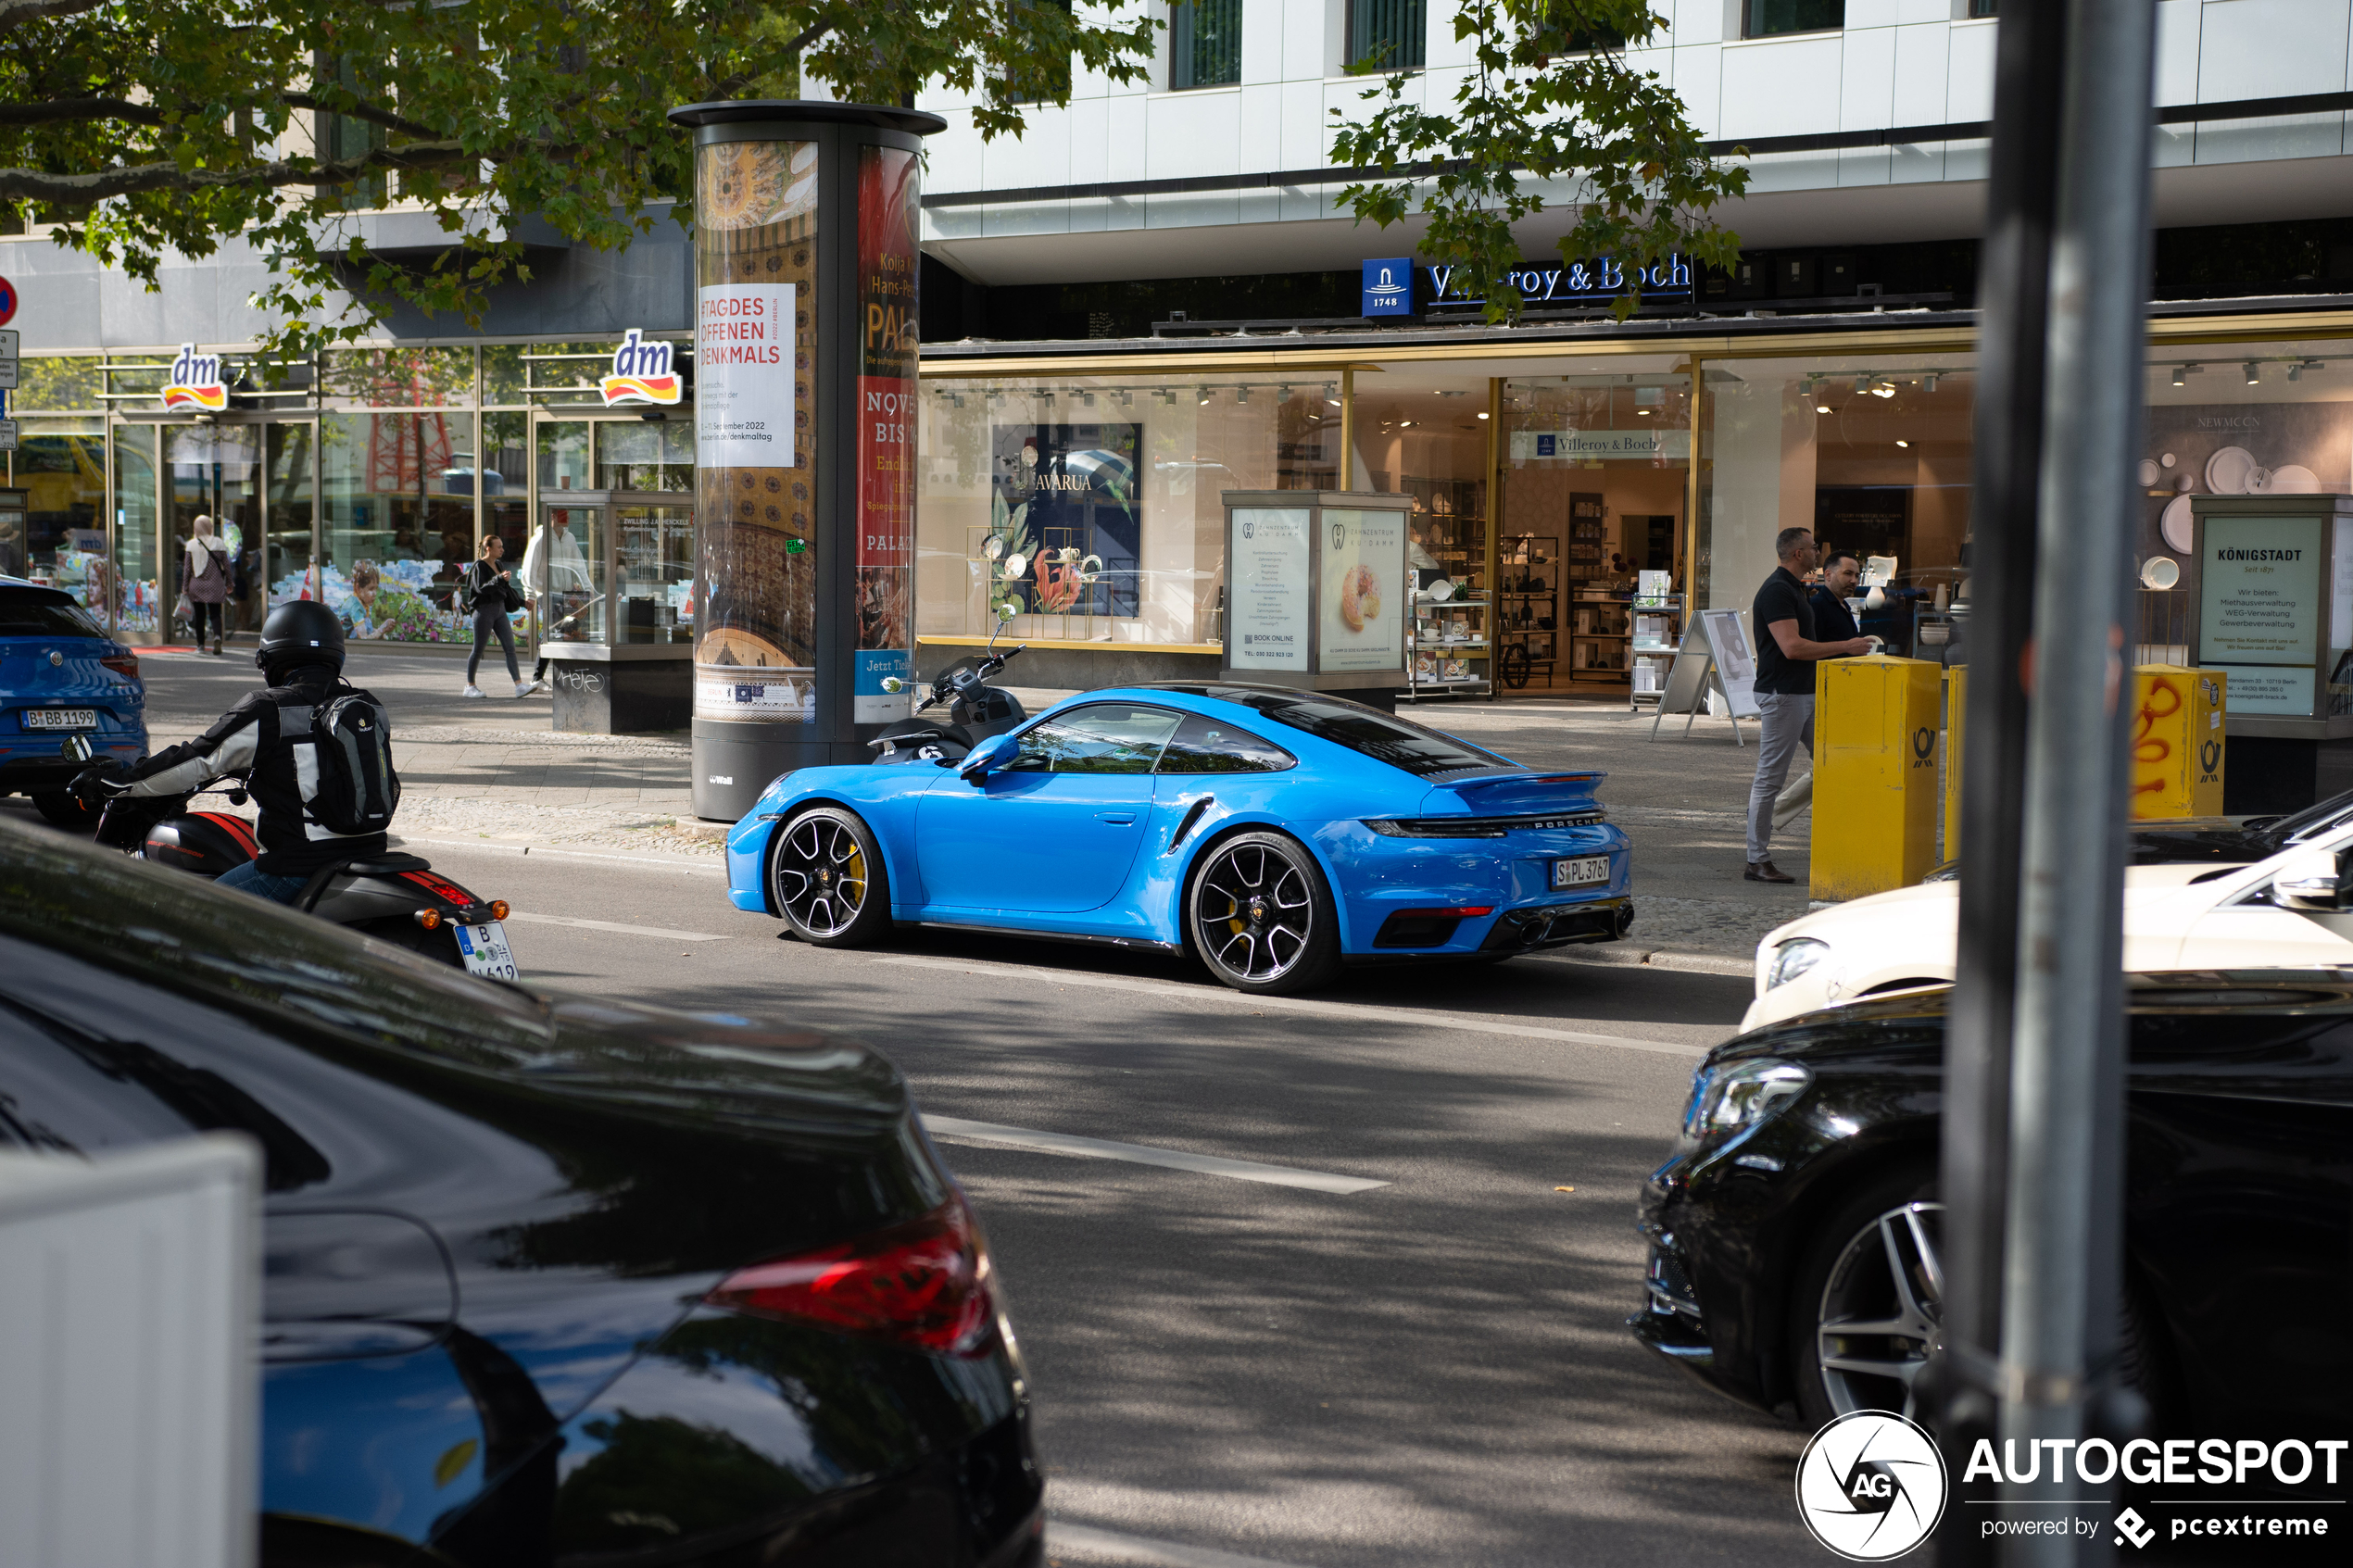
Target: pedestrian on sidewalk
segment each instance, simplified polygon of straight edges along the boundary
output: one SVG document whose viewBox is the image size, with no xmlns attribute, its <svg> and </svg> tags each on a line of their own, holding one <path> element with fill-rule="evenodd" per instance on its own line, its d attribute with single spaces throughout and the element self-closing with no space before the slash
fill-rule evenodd
<svg viewBox="0 0 2353 1568">
<path fill-rule="evenodd" d="M 499 566 L 504 549 L 502 538 L 494 533 L 484 536 L 478 558 L 461 577 L 458 591 L 461 611 L 472 615 L 474 640 L 467 669 L 467 683 L 462 695 L 470 698 L 484 698 L 476 683 L 479 662 L 489 638 L 495 634 L 501 645 L 516 698 L 526 696 L 535 689 L 534 684 L 524 682 L 520 674 L 510 616 L 523 607 L 523 598 L 511 581 L 511 573 Z"/>
<path fill-rule="evenodd" d="M 216 536 L 213 518 L 201 514 L 194 519 L 192 537 L 186 542 L 182 576 L 182 590 L 189 601 L 196 650 L 220 656 L 233 567 L 227 542 Z M 208 627 L 211 647 L 206 646 Z"/>
<path fill-rule="evenodd" d="M 1760 717 L 1758 758 L 1749 805 L 1744 880 L 1788 884 L 1796 879 L 1775 867 L 1768 855 L 1775 803 L 1800 745 L 1811 753 L 1816 661 L 1868 654 L 1872 645 L 1861 636 L 1834 642 L 1817 641 L 1817 617 L 1803 576 L 1815 569 L 1818 554 L 1810 530 L 1792 526 L 1775 536 L 1779 565 L 1759 588 L 1753 603 L 1752 620 L 1758 632 L 1754 689 Z"/>
<path fill-rule="evenodd" d="M 571 534 L 566 509 L 551 508 L 552 521 L 543 521 L 526 545 L 522 568 L 523 590 L 537 610 L 539 652 L 533 677 L 534 689 L 544 687 L 549 660 L 547 643 L 570 639 L 569 621 L 590 598 L 585 556 L 579 542 Z"/>
<path fill-rule="evenodd" d="M 1815 613 L 1815 632 L 1823 642 L 1851 641 L 1862 635 L 1846 604 L 1859 582 L 1860 561 L 1852 552 L 1830 546 L 1822 547 L 1819 578 L 1809 589 L 1808 598 Z M 1790 784 L 1776 797 L 1772 825 L 1776 831 L 1782 829 L 1811 803 L 1812 779 L 1810 771 Z"/>
</svg>

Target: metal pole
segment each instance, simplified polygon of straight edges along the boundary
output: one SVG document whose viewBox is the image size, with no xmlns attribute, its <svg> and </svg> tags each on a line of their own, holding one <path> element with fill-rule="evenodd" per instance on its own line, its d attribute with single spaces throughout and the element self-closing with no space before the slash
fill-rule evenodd
<svg viewBox="0 0 2353 1568">
<path fill-rule="evenodd" d="M 1970 673 L 1966 700 L 1957 984 L 1948 1016 L 1940 1191 L 1944 1202 L 1945 1344 L 1929 1396 L 1951 1478 L 1961 1477 L 1976 1441 L 1994 1434 L 2001 1320 L 2000 1277 L 2008 1135 L 2009 1068 L 2028 700 L 2019 671 L 2032 629 L 2051 238 L 2066 15 L 2061 0 L 2012 0 L 1998 21 L 1994 137 L 1979 288 L 1981 316 L 1968 616 L 1963 646 Z M 1979 1529 L 1979 1511 L 1954 1505 L 1938 1534 L 1939 1559 L 1952 1567 L 1994 1562 L 1996 1548 Z"/>
<path fill-rule="evenodd" d="M 2115 1129 L 2122 1115 L 2120 928 L 2126 769 L 2124 626 L 2133 539 L 2126 482 L 2141 431 L 2155 10 L 2143 0 L 2070 0 L 2050 278 L 2050 331 L 2038 531 L 2044 569 L 2036 584 L 2011 1092 L 2011 1155 L 2004 1274 L 2000 1434 L 2017 1443 L 2083 1437 L 2096 1354 L 2113 1333 L 2120 1188 Z M 2042 1565 L 2107 1560 L 2111 1535 L 2100 1528 L 2090 1537 L 2015 1537 L 2004 1561 Z M 2057 1449 L 2034 1483 L 2005 1483 L 2007 1499 L 2053 1500 L 2099 1490 L 2055 1481 Z"/>
</svg>

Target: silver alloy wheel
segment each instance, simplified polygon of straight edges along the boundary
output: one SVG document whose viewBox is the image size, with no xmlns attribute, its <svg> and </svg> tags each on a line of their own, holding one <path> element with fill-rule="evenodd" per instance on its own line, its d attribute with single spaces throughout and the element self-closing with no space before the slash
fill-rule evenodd
<svg viewBox="0 0 2353 1568">
<path fill-rule="evenodd" d="M 1838 1415 L 1864 1409 L 1894 1410 L 1909 1418 L 1915 1414 L 1913 1385 L 1919 1370 L 1942 1346 L 1942 1298 L 1944 1286 L 1938 1246 L 1943 1204 L 1917 1200 L 1886 1210 L 1851 1236 L 1829 1274 L 1817 1314 L 1817 1354 L 1825 1399 Z"/>
<path fill-rule="evenodd" d="M 1314 891 L 1307 871 L 1281 851 L 1265 843 L 1242 842 L 1218 851 L 1194 884 L 1195 928 L 1207 958 L 1217 967 L 1249 983 L 1265 983 L 1280 977 L 1299 962 L 1314 937 Z"/>
<path fill-rule="evenodd" d="M 817 937 L 831 937 L 847 931 L 863 907 L 870 879 L 863 851 L 847 823 L 832 816 L 812 813 L 788 823 L 776 852 L 774 873 L 777 903 L 796 924 Z"/>
</svg>

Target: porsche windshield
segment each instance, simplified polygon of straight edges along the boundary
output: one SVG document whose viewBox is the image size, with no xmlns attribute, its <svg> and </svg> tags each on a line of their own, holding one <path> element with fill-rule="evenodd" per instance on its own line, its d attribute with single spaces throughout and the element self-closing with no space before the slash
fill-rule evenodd
<svg viewBox="0 0 2353 1568">
<path fill-rule="evenodd" d="M 1244 686 L 1173 684 L 1168 688 L 1244 706 L 1265 718 L 1422 777 L 1471 769 L 1516 768 L 1510 760 L 1412 721 L 1331 695 Z"/>
</svg>

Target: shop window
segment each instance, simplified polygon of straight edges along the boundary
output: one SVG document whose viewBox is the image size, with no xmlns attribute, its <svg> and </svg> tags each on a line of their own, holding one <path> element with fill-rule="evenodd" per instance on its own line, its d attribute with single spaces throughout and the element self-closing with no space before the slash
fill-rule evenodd
<svg viewBox="0 0 2353 1568">
<path fill-rule="evenodd" d="M 264 482 L 267 533 L 266 608 L 320 596 L 321 585 L 311 571 L 318 450 L 317 427 L 308 420 L 271 423 L 266 427 Z"/>
<path fill-rule="evenodd" d="M 1348 10 L 1348 65 L 1381 70 L 1412 70 L 1421 69 L 1425 62 L 1427 28 L 1426 0 L 1350 0 Z"/>
<path fill-rule="evenodd" d="M 169 372 L 170 356 L 131 356 L 110 357 L 103 361 L 100 372 L 105 383 L 97 395 L 110 412 L 159 411 L 161 408 L 161 391 Z"/>
<path fill-rule="evenodd" d="M 13 413 L 87 411 L 106 408 L 104 361 L 94 356 L 47 356 L 25 358 L 19 361 L 19 383 L 7 398 Z"/>
<path fill-rule="evenodd" d="M 694 487 L 694 441 L 692 425 L 682 418 L 659 420 L 603 421 L 595 425 L 597 472 L 595 488 L 608 490 L 690 492 Z"/>
<path fill-rule="evenodd" d="M 1175 90 L 1235 84 L 1240 81 L 1241 22 L 1242 0 L 1180 0 L 1170 7 L 1168 32 L 1170 55 L 1170 87 Z"/>
<path fill-rule="evenodd" d="M 22 533 L 0 537 L 0 575 L 19 576 L 68 592 L 104 622 L 109 596 L 105 515 L 105 421 L 85 416 L 78 419 L 21 420 L 19 447 L 9 458 L 13 486 L 28 493 Z"/>
<path fill-rule="evenodd" d="M 917 505 L 917 632 L 920 640 L 973 643 L 988 638 L 998 605 L 1011 607 L 1015 638 L 1081 645 L 1147 644 L 1202 651 L 1221 638 L 1223 493 L 1234 489 L 1324 489 L 1340 487 L 1338 382 L 1286 379 L 1159 382 L 1107 378 L 1047 383 L 987 381 L 932 382 L 925 389 Z"/>
<path fill-rule="evenodd" d="M 1972 361 L 1961 354 L 1806 362 L 1759 359 L 1712 361 L 1705 366 L 1707 452 L 1702 485 L 1700 599 L 1705 607 L 1746 608 L 1777 565 L 1773 539 L 1783 527 L 1807 527 L 1825 550 L 1849 552 L 1881 573 L 1884 604 L 1859 616 L 1864 632 L 1881 635 L 1899 656 L 1942 659 L 1953 644 L 1955 617 L 1966 614 L 1975 382 Z"/>
<path fill-rule="evenodd" d="M 165 597 L 172 611 L 162 626 L 172 640 L 194 640 L 196 627 L 178 607 L 185 589 L 187 551 L 198 516 L 212 519 L 213 536 L 225 542 L 233 571 L 224 621 L 229 630 L 252 630 L 259 624 L 257 608 L 262 561 L 261 463 L 262 425 L 167 425 L 163 431 L 166 523 L 161 567 Z"/>
<path fill-rule="evenodd" d="M 321 377 L 322 407 L 333 408 L 471 407 L 474 401 L 474 350 L 468 346 L 442 347 L 398 346 L 330 350 L 323 355 Z"/>
<path fill-rule="evenodd" d="M 113 549 L 117 633 L 128 639 L 154 640 L 159 622 L 160 582 L 157 569 L 158 485 L 157 470 L 157 429 L 155 425 L 118 424 L 113 431 L 114 489 L 113 497 L 114 541 Z"/>
<path fill-rule="evenodd" d="M 689 643 L 693 641 L 694 512 L 691 505 L 666 505 L 615 504 L 610 524 L 614 535 L 617 575 L 614 595 L 621 641 L 627 643 Z"/>
<path fill-rule="evenodd" d="M 357 639 L 442 642 L 469 640 L 471 625 L 455 600 L 459 578 L 474 555 L 474 500 L 454 473 L 457 454 L 475 451 L 474 420 L 470 414 L 327 414 L 319 420 L 322 467 L 320 597 L 346 621 L 347 635 Z"/>
<path fill-rule="evenodd" d="M 1506 690 L 1546 690 L 1586 683 L 1655 691 L 1668 657 L 1649 650 L 1676 642 L 1681 630 L 1692 417 L 1689 373 L 1670 358 L 1613 362 L 1587 372 L 1511 379 L 1503 386 L 1503 492 L 1497 546 L 1497 667 Z"/>
<path fill-rule="evenodd" d="M 538 426 L 536 442 L 539 487 L 543 490 L 584 490 L 593 488 L 590 476 L 590 424 L 586 421 L 545 421 Z"/>
<path fill-rule="evenodd" d="M 1841 29 L 1843 25 L 1844 0 L 1747 0 L 1745 37 L 1757 38 Z"/>
<path fill-rule="evenodd" d="M 1355 379 L 1353 487 L 1412 496 L 1414 505 L 1408 527 L 1408 560 L 1414 571 L 1412 631 L 1414 685 L 1455 691 L 1492 688 L 1496 596 L 1488 574 L 1490 434 L 1489 380 L 1402 365 Z"/>
</svg>

